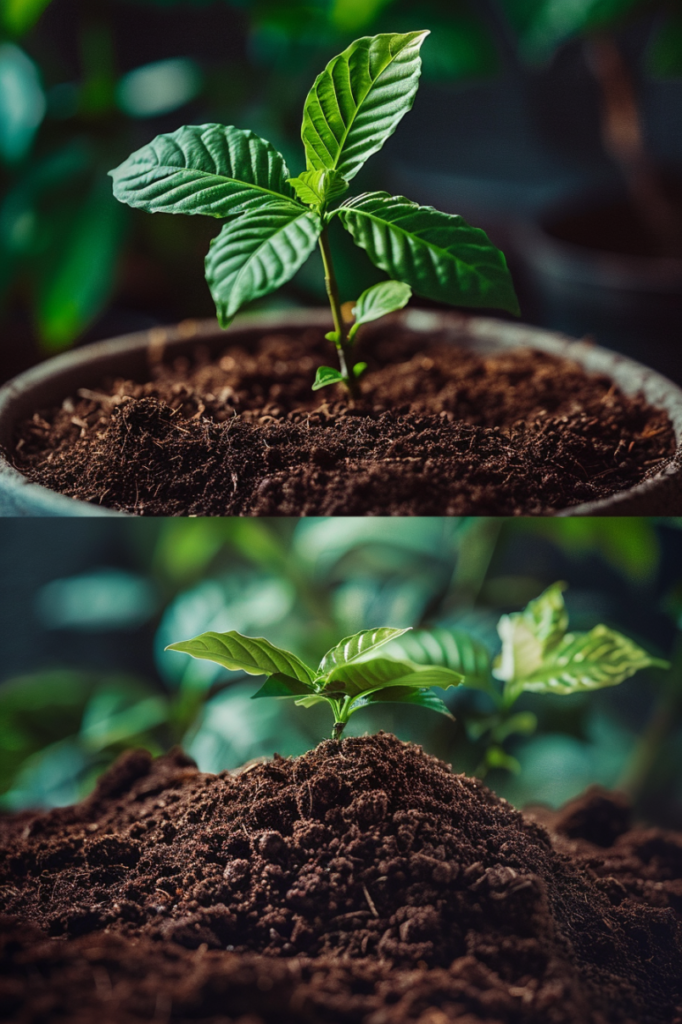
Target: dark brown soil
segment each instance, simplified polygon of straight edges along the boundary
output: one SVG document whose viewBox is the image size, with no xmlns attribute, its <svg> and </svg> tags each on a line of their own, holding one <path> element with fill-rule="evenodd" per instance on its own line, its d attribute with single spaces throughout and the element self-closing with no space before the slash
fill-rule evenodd
<svg viewBox="0 0 682 1024">
<path fill-rule="evenodd" d="M 128 753 L 102 780 L 93 796 L 77 806 L 42 814 L 24 814 L 0 822 L 2 939 L 0 962 L 0 1014 L 20 1022 L 196 1021 L 249 1024 L 448 1024 L 681 1024 L 682 1013 L 682 837 L 656 830 L 631 830 L 620 800 L 597 791 L 559 816 L 544 814 L 552 832 L 498 798 L 477 781 L 453 774 L 448 766 L 388 734 L 326 743 L 301 758 L 252 765 L 238 774 L 203 775 L 179 751 L 154 762 L 143 752 Z"/>
<path fill-rule="evenodd" d="M 650 408 L 642 397 L 627 398 L 604 376 L 589 376 L 572 362 L 525 350 L 483 358 L 454 348 L 435 336 L 429 341 L 394 326 L 377 333 L 370 351 L 362 353 L 370 365 L 359 404 L 351 409 L 336 387 L 314 394 L 310 389 L 317 365 L 331 361 L 328 345 L 315 330 L 293 338 L 276 334 L 264 337 L 255 353 L 233 346 L 215 363 L 199 350 L 194 366 L 186 359 L 158 368 L 154 381 L 144 384 L 118 380 L 66 400 L 60 409 L 43 410 L 21 424 L 13 462 L 32 480 L 70 496 L 139 515 L 365 515 L 544 514 L 626 489 L 659 469 L 675 452 L 674 432 L 665 413 Z"/>
</svg>

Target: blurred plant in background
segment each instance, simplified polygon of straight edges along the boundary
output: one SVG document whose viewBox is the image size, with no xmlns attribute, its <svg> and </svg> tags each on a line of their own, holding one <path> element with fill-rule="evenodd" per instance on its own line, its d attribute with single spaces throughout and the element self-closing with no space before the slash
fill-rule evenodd
<svg viewBox="0 0 682 1024">
<path fill-rule="evenodd" d="M 288 702 L 250 701 L 257 688 L 249 677 L 163 650 L 168 643 L 206 631 L 238 630 L 288 648 L 313 663 L 339 638 L 374 623 L 463 629 L 494 655 L 500 650 L 496 626 L 501 613 L 518 610 L 559 577 L 570 583 L 567 599 L 573 628 L 583 631 L 601 621 L 629 635 L 648 650 L 673 662 L 672 671 L 649 670 L 612 691 L 561 697 L 524 695 L 516 705 L 513 726 L 494 733 L 493 708 L 485 693 L 461 687 L 445 696 L 457 723 L 428 714 L 425 709 L 389 705 L 348 726 L 349 733 L 384 728 L 422 744 L 461 771 L 483 775 L 493 788 L 518 804 L 539 800 L 557 804 L 594 782 L 627 787 L 647 817 L 681 825 L 682 651 L 682 575 L 679 571 L 682 534 L 674 520 L 616 519 L 536 520 L 472 519 L 346 519 L 306 520 L 184 520 L 116 525 L 128 565 L 95 566 L 73 577 L 43 580 L 34 595 L 32 637 L 42 630 L 64 638 L 63 653 L 43 671 L 24 654 L 25 674 L 0 683 L 0 788 L 4 809 L 65 803 L 80 797 L 115 756 L 129 746 L 142 745 L 156 753 L 180 742 L 207 772 L 233 768 L 254 757 L 298 754 L 316 744 L 329 731 L 324 710 L 313 708 L 303 716 Z M 113 653 L 136 644 L 154 645 L 154 664 L 106 658 L 106 669 L 93 670 L 93 653 L 76 656 L 79 635 L 102 644 L 109 630 Z M 27 534 L 23 562 L 31 561 L 31 539 Z"/>
</svg>

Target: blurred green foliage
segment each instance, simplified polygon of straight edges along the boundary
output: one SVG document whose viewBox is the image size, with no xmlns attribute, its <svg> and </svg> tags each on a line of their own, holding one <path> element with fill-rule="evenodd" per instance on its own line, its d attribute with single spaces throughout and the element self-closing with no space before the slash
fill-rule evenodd
<svg viewBox="0 0 682 1024">
<path fill-rule="evenodd" d="M 138 565 L 137 575 L 116 573 L 109 568 L 46 584 L 36 596 L 36 608 L 46 627 L 71 631 L 121 630 L 120 645 L 135 622 L 153 624 L 156 676 L 68 671 L 68 655 L 60 668 L 0 683 L 0 798 L 5 809 L 69 802 L 84 794 L 97 776 L 125 746 L 142 745 L 156 753 L 180 742 L 208 772 L 236 767 L 252 757 L 300 754 L 328 734 L 325 709 L 311 708 L 304 716 L 288 702 L 250 701 L 258 686 L 242 674 L 163 650 L 170 642 L 208 630 L 236 630 L 288 648 L 313 663 L 339 638 L 371 625 L 461 628 L 494 656 L 500 651 L 496 626 L 501 613 L 517 610 L 560 575 L 572 584 L 566 596 L 574 629 L 589 629 L 600 620 L 634 638 L 654 654 L 674 661 L 672 671 L 649 670 L 612 691 L 556 697 L 525 694 L 516 704 L 514 722 L 494 723 L 495 708 L 484 693 L 463 688 L 449 691 L 445 698 L 457 722 L 397 704 L 364 711 L 362 721 L 348 725 L 349 734 L 384 728 L 423 745 L 464 772 L 484 774 L 491 787 L 519 804 L 538 799 L 557 804 L 593 782 L 627 787 L 643 813 L 663 821 L 682 822 L 682 642 L 670 645 L 682 626 L 682 582 L 661 589 L 660 578 L 675 568 L 661 563 L 661 536 L 678 532 L 677 522 L 631 518 L 562 520 L 340 518 L 300 520 L 177 520 L 126 524 L 129 549 Z M 652 639 L 651 626 L 664 616 L 663 629 Z"/>
</svg>

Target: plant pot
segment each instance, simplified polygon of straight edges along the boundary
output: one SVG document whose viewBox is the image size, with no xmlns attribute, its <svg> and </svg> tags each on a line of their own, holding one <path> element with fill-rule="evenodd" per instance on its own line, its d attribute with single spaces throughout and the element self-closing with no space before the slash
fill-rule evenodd
<svg viewBox="0 0 682 1024">
<path fill-rule="evenodd" d="M 149 377 L 150 367 L 166 356 L 188 356 L 200 342 L 213 354 L 222 351 L 228 341 L 248 346 L 268 331 L 293 335 L 307 328 L 328 329 L 329 319 L 325 312 L 310 310 L 238 318 L 226 334 L 214 321 L 186 321 L 175 327 L 159 328 L 95 344 L 60 356 L 25 373 L 0 389 L 0 446 L 11 456 L 16 423 L 39 409 L 58 404 L 82 388 L 97 388 L 105 377 L 125 377 L 143 381 Z M 482 354 L 500 353 L 523 347 L 574 361 L 588 372 L 608 375 L 626 395 L 643 394 L 649 404 L 666 411 L 674 429 L 679 451 L 682 434 L 682 390 L 658 374 L 622 356 L 536 328 L 491 319 L 413 309 L 398 316 L 395 322 L 415 332 L 443 332 L 448 341 Z M 602 500 L 576 505 L 557 514 L 564 515 L 670 515 L 682 512 L 682 475 L 675 459 L 656 476 Z M 68 498 L 28 482 L 5 458 L 0 461 L 0 514 L 5 515 L 52 516 L 120 514 Z"/>
<path fill-rule="evenodd" d="M 628 224 L 634 215 L 628 216 L 628 203 L 610 193 L 597 192 L 584 194 L 549 207 L 535 219 L 519 220 L 512 228 L 512 246 L 527 288 L 534 319 L 545 327 L 579 337 L 589 336 L 598 343 L 636 359 L 644 359 L 648 365 L 682 384 L 682 357 L 680 350 L 682 315 L 682 259 L 627 252 L 628 240 L 618 233 L 618 222 Z"/>
</svg>

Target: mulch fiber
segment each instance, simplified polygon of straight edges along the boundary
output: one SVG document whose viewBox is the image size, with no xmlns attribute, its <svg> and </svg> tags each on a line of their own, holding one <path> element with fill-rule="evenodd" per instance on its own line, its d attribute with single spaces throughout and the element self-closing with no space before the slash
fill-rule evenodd
<svg viewBox="0 0 682 1024">
<path fill-rule="evenodd" d="M 606 376 L 588 375 L 574 362 L 527 350 L 483 356 L 455 348 L 436 335 L 427 338 L 391 324 L 375 332 L 368 350 L 358 354 L 369 363 L 360 400 L 351 408 L 337 385 L 317 393 L 310 391 L 317 366 L 334 360 L 320 332 L 312 329 L 293 337 L 271 333 L 252 352 L 233 344 L 214 362 L 200 347 L 193 362 L 184 357 L 157 367 L 152 382 L 105 381 L 98 390 L 84 389 L 57 408 L 42 409 L 19 425 L 13 462 L 30 479 L 69 496 L 138 515 L 376 515 L 545 514 L 627 489 L 660 469 L 675 453 L 674 431 L 666 414 L 649 406 L 642 396 L 626 397 Z"/>
<path fill-rule="evenodd" d="M 558 814 L 524 816 L 481 784 L 387 733 L 325 742 L 303 757 L 253 765 L 237 774 L 204 775 L 179 750 L 154 761 L 145 752 L 129 752 L 101 779 L 94 794 L 79 805 L 41 814 L 25 813 L 0 821 L 1 898 L 0 1015 L 17 1022 L 211 1022 L 215 1024 L 592 1024 L 680 1024 L 682 1017 L 682 836 L 657 830 L 632 829 L 622 800 L 597 791 Z"/>
</svg>

